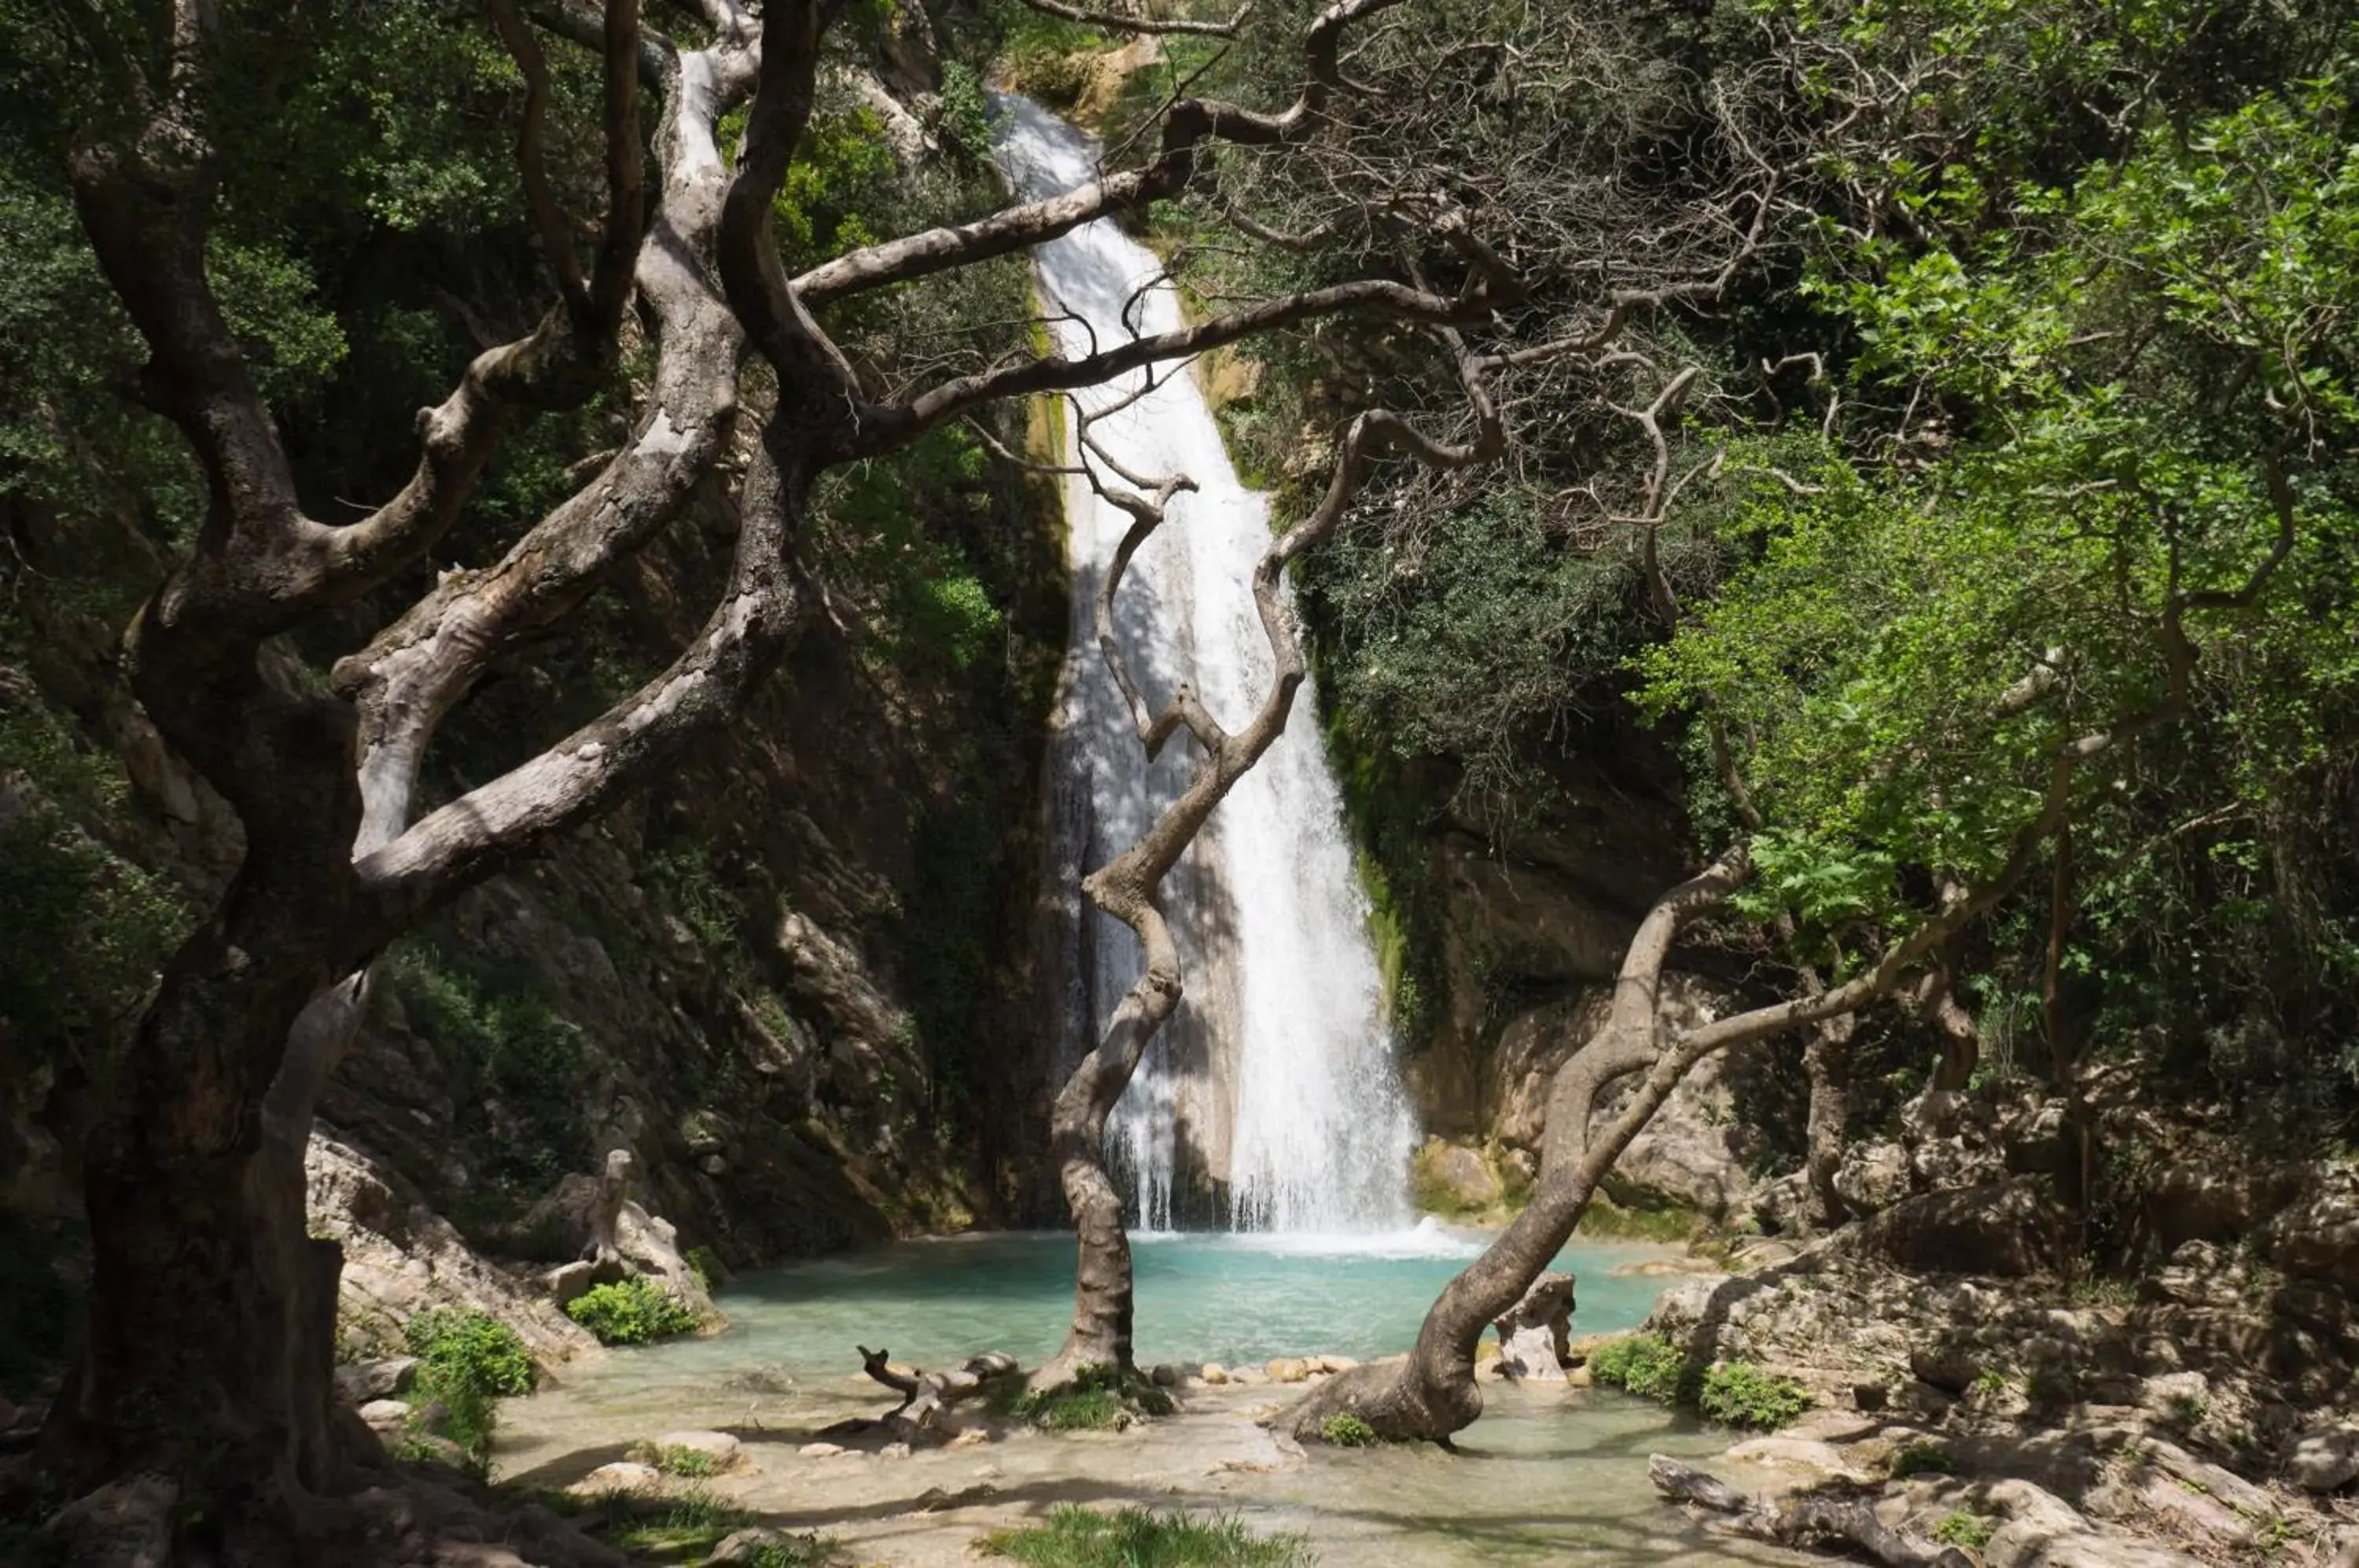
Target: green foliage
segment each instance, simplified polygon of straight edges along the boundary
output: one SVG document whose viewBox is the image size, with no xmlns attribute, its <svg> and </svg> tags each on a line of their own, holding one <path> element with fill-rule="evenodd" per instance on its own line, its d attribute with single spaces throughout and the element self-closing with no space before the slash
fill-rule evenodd
<svg viewBox="0 0 2359 1568">
<path fill-rule="evenodd" d="M 719 1473 L 722 1466 L 712 1454 L 702 1450 L 680 1445 L 670 1445 L 657 1450 L 652 1460 L 654 1467 L 664 1474 L 688 1478 L 708 1478 Z"/>
<path fill-rule="evenodd" d="M 443 1432 L 473 1460 L 480 1464 L 485 1458 L 495 1421 L 495 1399 L 529 1393 L 537 1382 L 537 1371 L 520 1337 L 512 1328 L 484 1312 L 473 1309 L 436 1308 L 414 1316 L 404 1327 L 408 1351 L 421 1360 L 416 1389 L 419 1401 L 440 1401 L 450 1414 Z"/>
<path fill-rule="evenodd" d="M 1473 801 L 1493 803 L 1538 786 L 1527 738 L 1550 729 L 1615 675 L 1639 628 L 1625 610 L 1636 578 L 1636 558 L 1617 553 L 1573 554 L 1560 549 L 1544 524 L 1539 497 L 1505 485 L 1484 487 L 1475 500 L 1431 522 L 1417 538 L 1397 539 L 1356 529 L 1305 562 L 1301 581 L 1313 614 L 1337 630 L 1325 651 L 1335 670 L 1335 702 L 1364 729 L 1399 757 L 1451 756 L 1462 770 L 1462 791 Z"/>
<path fill-rule="evenodd" d="M 1908 1443 L 1896 1451 L 1889 1461 L 1889 1475 L 1896 1479 L 1903 1479 L 1913 1475 L 1931 1474 L 1948 1475 L 1955 1472 L 1955 1462 L 1946 1447 L 1935 1442 L 1920 1440 Z"/>
<path fill-rule="evenodd" d="M 1348 1447 L 1364 1447 L 1377 1445 L 1383 1440 L 1375 1429 L 1359 1416 L 1347 1411 L 1331 1416 L 1321 1427 L 1321 1434 L 1324 1441 L 1333 1445 Z"/>
<path fill-rule="evenodd" d="M 1133 1507 L 1107 1513 L 1061 1504 L 1039 1525 L 994 1531 L 984 1540 L 984 1552 L 1041 1568 L 1300 1568 L 1315 1560 L 1303 1536 L 1257 1537 L 1234 1519 L 1201 1519 L 1180 1511 L 1160 1512 Z"/>
<path fill-rule="evenodd" d="M 1595 1383 L 1621 1387 L 1633 1395 L 1672 1405 L 1692 1398 L 1701 1369 L 1693 1366 L 1681 1351 L 1659 1335 L 1635 1334 L 1611 1340 L 1593 1352 L 1587 1364 Z"/>
<path fill-rule="evenodd" d="M 42 1228 L 18 1214 L 0 1211 L 0 1396 L 22 1402 L 49 1392 L 80 1351 L 84 1329 L 84 1291 L 60 1266 L 70 1261 L 77 1249 L 75 1234 L 63 1227 Z"/>
<path fill-rule="evenodd" d="M 545 982 L 536 972 L 430 933 L 406 938 L 388 950 L 383 964 L 410 1026 L 432 1042 L 452 1082 L 454 1102 L 461 1107 L 460 1128 L 491 1192 L 475 1195 L 478 1203 L 503 1197 L 514 1208 L 542 1196 L 566 1171 L 587 1168 L 592 1151 L 581 1111 L 582 1032 L 546 998 Z"/>
<path fill-rule="evenodd" d="M 1932 1533 L 1937 1541 L 1978 1552 L 1988 1545 L 1996 1530 L 1996 1521 L 1962 1510 L 1956 1510 L 1946 1516 L 1936 1526 Z"/>
<path fill-rule="evenodd" d="M 27 1042 L 51 1063 L 70 1057 L 100 1073 L 164 961 L 192 920 L 181 890 L 113 848 L 92 830 L 118 825 L 129 808 L 121 769 L 85 746 L 58 715 L 0 672 L 0 790 L 16 797 L 0 819 L 0 945 L 10 956 L 0 967 L 0 1032 Z"/>
<path fill-rule="evenodd" d="M 1767 1372 L 1754 1364 L 1739 1361 L 1716 1364 L 1704 1372 L 1696 1397 L 1697 1409 L 1707 1419 L 1725 1425 L 1768 1431 L 1788 1424 L 1810 1407 L 1809 1392 L 1797 1380 Z"/>
<path fill-rule="evenodd" d="M 616 1282 L 594 1286 L 565 1306 L 568 1316 L 592 1332 L 603 1344 L 636 1345 L 694 1331 L 700 1324 L 695 1312 L 662 1286 L 646 1276 L 634 1276 Z"/>
</svg>

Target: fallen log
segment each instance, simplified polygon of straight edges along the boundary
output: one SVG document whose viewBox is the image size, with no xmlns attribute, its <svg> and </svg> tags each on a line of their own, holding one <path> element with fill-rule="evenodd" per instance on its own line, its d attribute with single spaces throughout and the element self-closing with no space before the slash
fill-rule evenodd
<svg viewBox="0 0 2359 1568">
<path fill-rule="evenodd" d="M 913 1444 L 943 1441 L 950 1434 L 943 1422 L 951 1406 L 984 1393 L 995 1382 L 1021 1371 L 1016 1359 L 1003 1352 L 993 1352 L 973 1357 L 955 1370 L 929 1373 L 920 1371 L 902 1372 L 891 1367 L 888 1350 L 857 1346 L 863 1358 L 864 1370 L 870 1378 L 903 1396 L 902 1403 L 875 1424 L 889 1430 L 897 1440 Z"/>
<path fill-rule="evenodd" d="M 1648 1479 L 1667 1497 L 1715 1516 L 1716 1526 L 1732 1533 L 1781 1546 L 1802 1547 L 1832 1541 L 1844 1543 L 1888 1568 L 1974 1568 L 1974 1561 L 1961 1549 L 1937 1544 L 1886 1528 L 1862 1497 L 1825 1493 L 1801 1494 L 1774 1505 L 1752 1499 L 1713 1476 L 1658 1454 L 1649 1458 Z"/>
</svg>

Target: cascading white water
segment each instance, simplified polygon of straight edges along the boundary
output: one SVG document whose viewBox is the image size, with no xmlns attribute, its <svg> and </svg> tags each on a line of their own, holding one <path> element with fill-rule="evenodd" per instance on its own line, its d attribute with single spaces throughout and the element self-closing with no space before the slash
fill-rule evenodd
<svg viewBox="0 0 2359 1568">
<path fill-rule="evenodd" d="M 1187 970 L 1186 998 L 1118 1105 L 1108 1137 L 1146 1228 L 1171 1228 L 1184 1154 L 1227 1185 L 1229 1222 L 1240 1228 L 1295 1234 L 1386 1230 L 1408 1222 L 1405 1173 L 1417 1132 L 1397 1071 L 1341 803 L 1308 684 L 1297 694 L 1287 732 L 1232 791 L 1167 885 L 1166 900 Z M 1093 437 L 1131 472 L 1152 478 L 1187 474 L 1199 487 L 1172 500 L 1165 523 L 1128 569 L 1117 604 L 1117 632 L 1150 701 L 1159 706 L 1181 680 L 1190 680 L 1224 725 L 1241 727 L 1269 688 L 1270 654 L 1249 595 L 1253 568 L 1270 542 L 1265 499 L 1240 483 L 1192 376 L 1170 365 L 1149 394 L 1093 425 Z M 1074 478 L 1067 488 L 1074 648 L 1056 723 L 1054 871 L 1062 888 L 1134 840 L 1184 784 L 1194 763 L 1183 738 L 1148 767 L 1096 647 L 1091 615 L 1099 583 L 1129 519 Z M 1183 325 L 1180 303 L 1153 255 L 1102 220 L 1036 248 L 1037 266 L 1060 352 L 1071 357 Z M 1115 921 L 1075 907 L 1067 923 L 1065 1050 L 1069 1062 L 1093 1043 L 1139 970 L 1136 939 Z M 1019 97 L 996 101 L 998 158 L 1027 195 L 1060 193 L 1096 177 L 1100 149 L 1093 138 Z M 1106 408 L 1140 387 L 1138 376 L 1082 395 L 1085 408 Z"/>
</svg>

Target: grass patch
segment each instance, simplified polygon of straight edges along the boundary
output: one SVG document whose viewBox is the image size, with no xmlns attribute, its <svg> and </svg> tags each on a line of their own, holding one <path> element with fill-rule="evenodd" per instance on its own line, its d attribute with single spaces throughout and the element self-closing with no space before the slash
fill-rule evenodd
<svg viewBox="0 0 2359 1568">
<path fill-rule="evenodd" d="M 1068 1504 L 1055 1508 L 1042 1525 L 995 1531 L 984 1541 L 984 1552 L 1040 1568 L 1299 1568 L 1317 1561 L 1300 1535 L 1256 1536 L 1233 1518 L 1200 1519 L 1179 1511 L 1161 1513 L 1136 1507 L 1104 1514 Z"/>
<path fill-rule="evenodd" d="M 592 1332 L 603 1344 L 634 1345 L 691 1332 L 700 1325 L 697 1314 L 666 1289 L 643 1276 L 636 1276 L 617 1282 L 595 1286 L 565 1306 L 568 1316 Z"/>
<path fill-rule="evenodd" d="M 1003 1407 L 1007 1414 L 1051 1431 L 1106 1430 L 1119 1424 L 1126 1413 L 1158 1417 L 1170 1415 L 1178 1406 L 1169 1392 L 1139 1378 L 1125 1382 L 1113 1367 L 1092 1365 L 1078 1368 L 1072 1383 L 1058 1388 L 1023 1390 Z"/>
<path fill-rule="evenodd" d="M 1698 1410 L 1709 1420 L 1735 1427 L 1768 1432 L 1790 1423 L 1809 1409 L 1812 1401 L 1807 1389 L 1797 1380 L 1767 1372 L 1752 1363 L 1739 1361 L 1718 1364 L 1704 1372 L 1696 1398 Z"/>
<path fill-rule="evenodd" d="M 1986 1546 L 1995 1532 L 1995 1521 L 1959 1509 L 1942 1519 L 1933 1531 L 1934 1539 L 1941 1543 L 1979 1552 Z"/>
<path fill-rule="evenodd" d="M 724 1503 L 705 1487 L 690 1487 L 650 1510 L 625 1510 L 619 1498 L 614 1509 L 621 1516 L 606 1536 L 609 1543 L 625 1552 L 668 1563 L 701 1562 L 725 1537 L 753 1523 L 753 1517 Z"/>
</svg>

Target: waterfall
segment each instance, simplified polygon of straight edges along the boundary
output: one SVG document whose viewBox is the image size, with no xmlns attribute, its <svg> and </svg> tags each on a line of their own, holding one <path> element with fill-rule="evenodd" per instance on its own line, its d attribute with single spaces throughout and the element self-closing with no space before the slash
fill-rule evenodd
<svg viewBox="0 0 2359 1568">
<path fill-rule="evenodd" d="M 1405 1177 L 1417 1130 L 1398 1077 L 1338 787 L 1328 765 L 1310 685 L 1297 693 L 1287 732 L 1234 788 L 1166 885 L 1166 903 L 1186 972 L 1185 1000 L 1144 1062 L 1109 1125 L 1109 1143 L 1143 1227 L 1158 1231 L 1204 1213 L 1184 1183 L 1194 1170 L 1225 1193 L 1225 1220 L 1236 1228 L 1295 1234 L 1386 1230 L 1409 1222 Z M 1117 604 L 1117 631 L 1149 701 L 1158 706 L 1186 679 L 1227 727 L 1242 727 L 1269 686 L 1270 655 L 1250 596 L 1251 572 L 1270 541 L 1265 497 L 1241 485 L 1190 371 L 1160 366 L 1154 391 L 1093 426 L 1094 439 L 1131 471 L 1152 479 L 1186 473 L 1200 487 L 1171 501 L 1165 523 L 1128 569 Z M 1140 969 L 1137 942 L 1126 928 L 1082 906 L 1077 878 L 1131 842 L 1185 784 L 1196 758 L 1183 735 L 1149 767 L 1094 642 L 1093 605 L 1108 561 L 1129 519 L 1075 477 L 1066 486 L 1074 632 L 1054 729 L 1052 874 L 1068 898 L 1062 1048 L 1066 1066 L 1091 1046 Z M 1038 280 L 1060 353 L 1071 356 L 1183 325 L 1180 302 L 1154 255 L 1101 220 L 1035 248 Z M 1096 176 L 1097 142 L 1023 98 L 997 99 L 996 143 L 1000 162 L 1027 196 L 1063 192 Z M 1103 408 L 1139 388 L 1138 377 L 1082 394 L 1085 408 Z M 1068 428 L 1066 462 L 1079 461 Z"/>
</svg>

